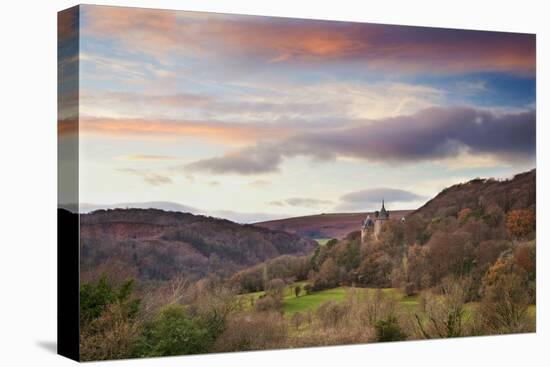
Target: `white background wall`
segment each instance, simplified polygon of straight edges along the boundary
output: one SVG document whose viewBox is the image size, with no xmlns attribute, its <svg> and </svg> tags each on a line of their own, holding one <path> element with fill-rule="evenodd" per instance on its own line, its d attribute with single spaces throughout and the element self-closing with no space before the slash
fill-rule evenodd
<svg viewBox="0 0 550 367">
<path fill-rule="evenodd" d="M 56 12 L 78 3 L 64 0 L 30 1 L 3 1 L 0 16 L 0 163 L 0 366 L 33 366 L 68 365 L 74 363 L 55 354 L 56 324 Z M 529 335 L 467 338 L 452 340 L 411 342 L 266 352 L 256 352 L 109 362 L 100 365 L 166 366 L 171 365 L 202 366 L 309 366 L 376 365 L 395 366 L 399 364 L 430 366 L 548 366 L 550 342 L 549 309 L 549 259 L 548 196 L 549 112 L 549 57 L 550 39 L 548 11 L 544 9 L 545 1 L 468 1 L 415 0 L 411 1 L 355 1 L 341 0 L 328 2 L 295 0 L 233 1 L 195 0 L 94 1 L 98 4 L 120 5 L 341 20 L 537 33 L 538 65 L 537 81 L 538 215 L 538 333 Z"/>
</svg>

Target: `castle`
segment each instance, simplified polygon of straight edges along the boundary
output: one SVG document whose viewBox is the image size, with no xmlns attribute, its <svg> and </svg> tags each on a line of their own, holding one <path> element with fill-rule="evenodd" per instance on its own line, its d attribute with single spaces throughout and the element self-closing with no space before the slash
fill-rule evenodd
<svg viewBox="0 0 550 367">
<path fill-rule="evenodd" d="M 368 238 L 373 237 L 377 239 L 382 227 L 385 222 L 389 220 L 390 216 L 390 212 L 385 209 L 384 200 L 382 200 L 382 207 L 380 211 L 376 211 L 374 221 L 368 214 L 361 227 L 361 242 L 364 243 L 366 242 Z"/>
</svg>

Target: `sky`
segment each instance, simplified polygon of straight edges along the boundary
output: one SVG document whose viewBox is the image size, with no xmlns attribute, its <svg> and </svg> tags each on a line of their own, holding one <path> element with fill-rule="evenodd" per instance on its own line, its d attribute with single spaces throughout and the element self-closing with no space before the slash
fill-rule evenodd
<svg viewBox="0 0 550 367">
<path fill-rule="evenodd" d="M 417 208 L 446 187 L 478 177 L 506 178 L 535 167 L 535 35 L 492 32 L 161 10 L 84 5 L 80 7 L 79 100 L 80 202 L 98 206 L 120 203 L 159 202 L 177 203 L 197 211 L 242 222 L 320 213 L 368 211 L 379 209 L 383 197 L 389 210 Z M 60 129 L 60 139 L 76 132 Z"/>
</svg>

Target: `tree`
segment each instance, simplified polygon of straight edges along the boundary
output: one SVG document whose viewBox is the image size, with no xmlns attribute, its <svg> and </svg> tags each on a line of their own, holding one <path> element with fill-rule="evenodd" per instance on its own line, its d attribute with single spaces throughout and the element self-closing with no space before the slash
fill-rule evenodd
<svg viewBox="0 0 550 367">
<path fill-rule="evenodd" d="M 147 325 L 141 339 L 137 345 L 136 352 L 140 357 L 149 357 L 203 353 L 207 351 L 212 341 L 208 336 L 208 328 L 196 318 L 192 318 L 188 315 L 184 306 L 173 304 L 164 307 L 154 320 Z"/>
<path fill-rule="evenodd" d="M 377 250 L 368 253 L 360 264 L 358 270 L 358 274 L 359 282 L 365 286 L 378 287 L 386 287 L 390 286 L 390 276 L 392 268 L 391 260 L 389 256 L 386 252 Z"/>
<path fill-rule="evenodd" d="M 285 288 L 285 283 L 282 279 L 278 278 L 269 281 L 267 284 L 266 292 L 270 294 L 272 294 L 278 297 L 282 296 L 284 288 Z"/>
<path fill-rule="evenodd" d="M 514 255 L 517 265 L 526 272 L 530 281 L 534 281 L 536 278 L 536 252 L 535 241 L 519 244 L 515 251 Z"/>
<path fill-rule="evenodd" d="M 86 360 L 99 360 L 125 358 L 131 357 L 133 344 L 140 331 L 140 324 L 136 317 L 140 304 L 140 300 L 132 296 L 133 288 L 133 280 L 128 280 L 116 289 L 103 274 L 96 283 L 85 283 L 81 285 L 80 294 L 80 343 L 81 359 Z"/>
<path fill-rule="evenodd" d="M 530 331 L 534 329 L 530 319 L 527 313 L 530 298 L 529 291 L 527 284 L 527 277 L 524 271 L 518 268 L 513 258 L 507 257 L 498 260 L 487 272 L 482 281 L 480 313 L 483 324 L 487 332 L 492 333 L 513 333 Z"/>
<path fill-rule="evenodd" d="M 421 290 L 430 286 L 431 282 L 429 259 L 430 252 L 428 247 L 426 246 L 413 245 L 408 247 L 407 251 L 401 262 L 401 267 L 393 270 L 392 277 L 392 281 L 396 286 L 400 286 L 407 296 L 415 294 Z"/>
<path fill-rule="evenodd" d="M 340 272 L 338 267 L 335 261 L 330 256 L 321 266 L 319 272 L 316 276 L 314 284 L 314 289 L 317 290 L 331 288 L 338 286 L 340 278 Z"/>
<path fill-rule="evenodd" d="M 140 303 L 140 299 L 131 299 L 134 281 L 130 278 L 117 289 L 112 286 L 104 274 L 94 283 L 85 283 L 80 286 L 80 321 L 82 326 L 99 317 L 108 305 L 117 303 L 123 305 L 128 309 L 129 316 L 133 317 L 137 313 Z"/>
<path fill-rule="evenodd" d="M 534 211 L 530 209 L 517 209 L 509 212 L 506 217 L 506 227 L 510 235 L 515 238 L 524 238 L 535 230 L 535 224 L 536 220 Z"/>
</svg>

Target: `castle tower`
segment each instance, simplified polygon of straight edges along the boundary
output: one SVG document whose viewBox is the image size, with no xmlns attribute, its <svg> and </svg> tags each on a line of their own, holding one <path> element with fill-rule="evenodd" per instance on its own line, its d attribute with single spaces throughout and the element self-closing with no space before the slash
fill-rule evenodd
<svg viewBox="0 0 550 367">
<path fill-rule="evenodd" d="M 390 216 L 390 212 L 386 210 L 384 200 L 382 200 L 382 206 L 380 211 L 376 211 L 374 220 L 368 215 L 362 225 L 361 230 L 361 242 L 364 243 L 366 242 L 368 238 L 373 237 L 378 240 L 378 236 L 385 222 L 389 220 Z"/>
<path fill-rule="evenodd" d="M 375 213 L 376 217 L 374 225 L 374 235 L 375 239 L 377 239 L 382 227 L 385 222 L 389 220 L 390 216 L 390 212 L 385 209 L 384 198 L 382 201 L 382 207 L 380 211 Z"/>
<path fill-rule="evenodd" d="M 367 215 L 366 219 L 365 219 L 361 228 L 361 243 L 365 243 L 370 236 L 374 233 L 374 222 L 371 218 L 370 215 Z"/>
</svg>

